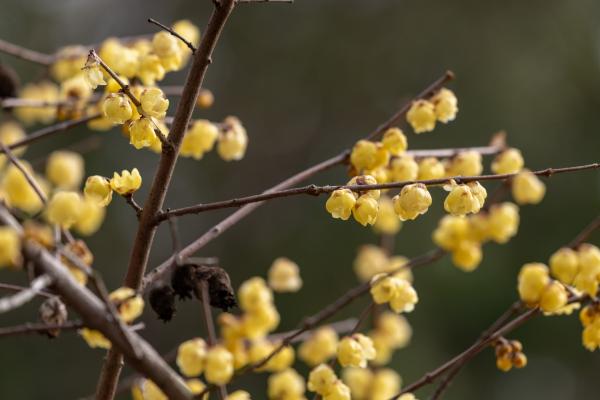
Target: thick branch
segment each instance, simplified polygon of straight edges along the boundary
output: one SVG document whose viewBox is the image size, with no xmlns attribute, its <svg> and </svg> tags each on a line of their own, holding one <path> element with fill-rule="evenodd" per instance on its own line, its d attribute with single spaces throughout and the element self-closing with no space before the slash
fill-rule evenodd
<svg viewBox="0 0 600 400">
<path fill-rule="evenodd" d="M 506 180 L 518 174 L 502 174 L 490 175 L 470 176 L 460 177 L 462 176 L 425 180 L 407 181 L 386 183 L 369 185 L 334 185 L 320 186 L 312 185 L 244 197 L 211 203 L 201 204 L 177 209 L 173 209 L 160 215 L 159 220 L 161 221 L 172 216 L 180 216 L 190 214 L 195 214 L 210 210 L 233 207 L 238 207 L 245 204 L 260 202 L 277 198 L 306 194 L 316 196 L 326 193 L 330 193 L 336 190 L 344 188 L 359 192 L 369 190 L 382 189 L 401 188 L 407 185 L 417 183 L 421 183 L 428 186 L 443 185 L 453 180 L 460 184 L 469 182 L 478 181 Z M 593 163 L 584 165 L 560 168 L 548 168 L 537 171 L 533 171 L 534 175 L 549 177 L 556 174 L 600 168 L 600 163 Z"/>
<path fill-rule="evenodd" d="M 210 18 L 206 31 L 198 49 L 194 55 L 192 65 L 190 69 L 168 138 L 173 146 L 163 146 L 163 150 L 157 171 L 153 180 L 148 197 L 143 207 L 129 262 L 124 284 L 134 289 L 139 289 L 145 270 L 156 230 L 155 220 L 163 205 L 177 159 L 180 145 L 182 141 L 196 103 L 197 97 L 218 39 L 225 24 L 235 5 L 233 0 L 227 0 L 219 7 L 214 10 Z M 106 359 L 99 382 L 97 387 L 115 387 L 121 370 L 120 366 L 122 357 L 117 352 L 111 351 Z M 114 396 L 107 396 L 106 399 L 110 399 Z"/>
</svg>

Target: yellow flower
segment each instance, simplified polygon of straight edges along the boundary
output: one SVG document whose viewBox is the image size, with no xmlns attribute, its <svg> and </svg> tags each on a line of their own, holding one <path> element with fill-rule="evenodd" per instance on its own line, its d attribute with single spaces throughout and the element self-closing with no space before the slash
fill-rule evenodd
<svg viewBox="0 0 600 400">
<path fill-rule="evenodd" d="M 383 135 L 382 142 L 383 147 L 389 151 L 391 155 L 398 156 L 406 151 L 407 147 L 407 139 L 402 130 L 396 127 L 392 127 L 387 130 Z"/>
<path fill-rule="evenodd" d="M 476 242 L 468 240 L 463 240 L 452 250 L 452 260 L 454 265 L 467 272 L 474 271 L 480 263 L 482 259 L 482 254 L 481 245 Z"/>
<path fill-rule="evenodd" d="M 80 154 L 69 151 L 54 151 L 49 157 L 46 166 L 46 175 L 49 180 L 60 189 L 74 189 L 80 186 L 84 173 L 84 161 Z"/>
<path fill-rule="evenodd" d="M 152 44 L 153 50 L 158 56 L 162 58 L 166 58 L 174 55 L 179 53 L 180 49 L 178 45 L 178 39 L 169 33 L 165 31 L 160 31 L 153 36 Z"/>
<path fill-rule="evenodd" d="M 351 395 L 350 390 L 341 380 L 337 380 L 331 387 L 327 393 L 323 395 L 323 400 L 351 400 Z"/>
<path fill-rule="evenodd" d="M 538 204 L 543 199 L 546 190 L 543 182 L 535 175 L 530 171 L 525 169 L 514 177 L 512 183 L 512 194 L 515 200 L 519 204 Z"/>
<path fill-rule="evenodd" d="M 218 139 L 217 152 L 222 159 L 226 161 L 238 160 L 242 159 L 245 154 L 248 142 L 248 137 L 245 129 L 237 117 L 227 117 L 224 121 L 224 125 L 225 127 Z"/>
<path fill-rule="evenodd" d="M 142 92 L 140 100 L 143 113 L 147 116 L 158 118 L 164 118 L 169 105 L 169 100 L 165 98 L 165 96 L 162 90 L 156 87 L 151 87 L 146 89 Z"/>
<path fill-rule="evenodd" d="M 524 162 L 523 157 L 520 150 L 514 148 L 510 148 L 503 151 L 497 155 L 491 165 L 492 171 L 496 174 L 507 174 L 516 173 L 520 171 L 524 166 Z"/>
<path fill-rule="evenodd" d="M 326 203 L 326 210 L 331 214 L 333 218 L 345 220 L 349 218 L 356 203 L 356 198 L 354 194 L 351 190 L 347 189 L 338 189 L 333 191 Z"/>
<path fill-rule="evenodd" d="M 419 169 L 418 165 L 412 156 L 404 155 L 400 155 L 402 156 L 393 159 L 390 164 L 390 173 L 391 179 L 395 182 L 412 181 L 417 179 L 418 175 Z"/>
<path fill-rule="evenodd" d="M 127 323 L 131 322 L 137 318 L 143 313 L 144 303 L 143 298 L 131 288 L 127 287 L 122 287 L 110 293 L 109 298 L 115 304 L 121 318 Z"/>
<path fill-rule="evenodd" d="M 311 370 L 309 374 L 307 386 L 309 391 L 315 392 L 321 395 L 325 395 L 330 391 L 337 380 L 335 373 L 332 368 L 325 364 L 321 364 Z"/>
<path fill-rule="evenodd" d="M 79 218 L 75 224 L 74 227 L 81 235 L 90 236 L 98 230 L 104 221 L 105 213 L 105 209 L 95 201 L 85 198 L 81 204 L 82 209 Z"/>
<path fill-rule="evenodd" d="M 388 266 L 388 258 L 384 251 L 380 247 L 372 245 L 362 245 L 359 249 L 353 265 L 355 272 L 361 281 L 365 282 L 369 280 L 374 276 L 382 272 L 385 272 Z"/>
<path fill-rule="evenodd" d="M 418 180 L 427 180 L 443 178 L 446 174 L 444 164 L 434 157 L 429 157 L 421 159 L 418 163 Z"/>
<path fill-rule="evenodd" d="M 413 220 L 418 216 L 427 212 L 428 208 L 432 203 L 432 199 L 430 194 L 425 185 L 420 183 L 403 186 L 399 195 L 394 196 L 393 200 L 395 212 L 401 220 Z"/>
<path fill-rule="evenodd" d="M 129 125 L 130 139 L 130 143 L 137 149 L 151 146 L 157 139 L 156 134 L 154 130 L 155 126 L 151 118 L 145 117 L 141 117 L 141 118 L 131 121 Z"/>
<path fill-rule="evenodd" d="M 210 108 L 213 104 L 215 99 L 213 94 L 210 90 L 203 88 L 202 88 L 199 93 L 196 104 L 199 108 L 205 109 Z"/>
<path fill-rule="evenodd" d="M 82 65 L 86 62 L 86 49 L 81 46 L 67 46 L 58 50 L 56 59 L 50 67 L 50 74 L 57 82 L 62 82 L 80 73 Z"/>
<path fill-rule="evenodd" d="M 88 57 L 85 65 L 83 68 L 84 73 L 84 77 L 91 89 L 96 89 L 98 86 L 107 84 L 104 78 L 103 72 L 101 69 L 99 63 L 95 59 Z"/>
<path fill-rule="evenodd" d="M 140 57 L 139 68 L 137 72 L 137 75 L 141 80 L 144 85 L 149 86 L 154 85 L 157 81 L 161 81 L 164 77 L 166 72 L 162 64 L 160 59 L 157 55 L 153 54 L 146 54 Z"/>
<path fill-rule="evenodd" d="M 204 364 L 207 351 L 207 347 L 205 341 L 200 338 L 196 338 L 184 342 L 178 346 L 176 361 L 178 367 L 182 374 L 189 377 L 197 376 L 201 374 L 204 368 Z"/>
<path fill-rule="evenodd" d="M 144 379 L 141 385 L 141 388 L 143 400 L 168 400 L 168 398 L 154 382 L 148 379 Z"/>
<path fill-rule="evenodd" d="M 458 247 L 461 242 L 467 237 L 469 226 L 468 220 L 459 216 L 445 215 L 440 221 L 432 236 L 434 243 L 446 250 L 450 251 Z"/>
<path fill-rule="evenodd" d="M 342 338 L 338 345 L 337 356 L 341 366 L 345 367 L 349 366 L 365 368 L 368 361 L 374 359 L 376 353 L 371 339 L 364 335 L 359 333 L 358 333 Z"/>
<path fill-rule="evenodd" d="M 600 250 L 598 247 L 588 243 L 584 243 L 578 247 L 578 261 L 581 269 L 580 272 L 585 274 L 596 275 L 600 274 Z"/>
<path fill-rule="evenodd" d="M 446 175 L 450 177 L 459 176 L 475 176 L 480 175 L 483 170 L 482 159 L 481 154 L 475 151 L 466 151 L 460 153 L 451 159 L 447 167 Z"/>
<path fill-rule="evenodd" d="M 500 204 L 495 204 L 490 207 L 487 222 L 487 232 L 490 238 L 498 243 L 505 243 L 517 233 L 520 219 L 519 214 L 519 208 L 514 204 L 509 202 L 505 202 Z"/>
<path fill-rule="evenodd" d="M 92 94 L 92 90 L 88 83 L 84 74 L 81 73 L 66 80 L 61 83 L 61 96 L 62 98 L 78 100 L 84 101 L 90 98 Z"/>
<path fill-rule="evenodd" d="M 68 229 L 77 222 L 80 217 L 83 210 L 82 199 L 79 193 L 70 191 L 59 191 L 54 194 L 48 203 L 46 212 L 48 221 L 53 224 L 57 224 L 64 228 Z"/>
<path fill-rule="evenodd" d="M 241 390 L 237 390 L 228 395 L 226 400 L 251 400 L 250 394 L 248 392 Z"/>
<path fill-rule="evenodd" d="M 550 279 L 547 266 L 541 263 L 530 263 L 523 265 L 518 276 L 518 290 L 521 300 L 529 304 L 536 304 L 539 302 L 543 292 L 550 282 Z"/>
<path fill-rule="evenodd" d="M 358 175 L 353 177 L 350 181 L 347 182 L 347 186 L 357 186 L 370 185 L 374 185 L 378 183 L 374 177 L 370 175 Z M 363 196 L 368 196 L 378 200 L 380 196 L 381 190 L 368 190 L 364 191 L 358 190 Z"/>
<path fill-rule="evenodd" d="M 455 95 L 450 89 L 442 88 L 433 96 L 431 100 L 435 107 L 435 114 L 437 118 L 440 122 L 446 123 L 455 119 L 456 115 L 458 111 L 457 103 L 457 99 Z"/>
<path fill-rule="evenodd" d="M 453 183 L 451 186 L 450 192 L 446 198 L 444 204 L 445 210 L 451 214 L 459 216 L 469 213 L 477 213 L 483 206 L 487 193 L 484 187 L 477 182 L 472 182 L 468 184 L 457 185 Z"/>
<path fill-rule="evenodd" d="M 541 310 L 547 313 L 551 313 L 555 312 L 559 310 L 566 305 L 568 300 L 568 296 L 567 292 L 565 288 L 561 283 L 557 281 L 552 281 L 544 290 L 541 296 L 540 301 L 540 306 Z"/>
<path fill-rule="evenodd" d="M 112 179 L 110 181 L 110 185 L 113 190 L 122 196 L 130 194 L 136 191 L 140 188 L 142 183 L 142 179 L 136 167 L 130 172 L 124 169 L 120 175 L 115 172 Z"/>
<path fill-rule="evenodd" d="M 370 292 L 372 296 L 374 302 L 378 304 L 383 304 L 388 302 L 397 295 L 397 293 L 401 284 L 401 280 L 397 278 L 389 276 L 385 273 L 381 273 L 374 276 L 371 280 L 371 287 Z"/>
<path fill-rule="evenodd" d="M 21 241 L 17 232 L 13 229 L 7 226 L 0 226 L 0 269 L 3 267 L 16 267 L 20 265 L 21 261 Z"/>
<path fill-rule="evenodd" d="M 328 326 L 317 329 L 307 340 L 306 340 L 298 347 L 298 357 L 310 366 L 314 366 L 323 363 L 336 354 L 338 343 L 338 336 L 335 330 Z"/>
<path fill-rule="evenodd" d="M 103 103 L 103 113 L 112 123 L 117 124 L 122 124 L 126 121 L 132 118 L 133 114 L 133 109 L 131 105 L 130 101 L 124 94 L 120 93 L 110 93 L 106 98 Z"/>
<path fill-rule="evenodd" d="M 219 131 L 216 125 L 207 120 L 196 120 L 191 127 L 186 133 L 183 139 L 180 150 L 180 155 L 185 156 L 192 157 L 197 160 L 202 158 L 205 152 L 211 151 L 219 135 Z"/>
<path fill-rule="evenodd" d="M 302 280 L 299 273 L 299 268 L 297 264 L 286 258 L 282 257 L 276 259 L 272 264 L 268 272 L 268 279 L 269 285 L 275 292 L 296 292 L 302 287 Z"/>
<path fill-rule="evenodd" d="M 415 306 L 418 301 L 418 296 L 416 291 L 412 286 L 410 282 L 400 279 L 394 297 L 390 301 L 390 308 L 397 313 L 405 312 L 406 313 L 413 311 Z"/>
<path fill-rule="evenodd" d="M 26 134 L 22 127 L 17 122 L 11 121 L 1 123 L 0 128 L 0 142 L 8 147 L 11 145 L 21 141 L 21 140 L 25 138 Z M 22 146 L 18 148 L 10 149 L 14 156 L 21 156 L 25 152 L 26 148 L 25 146 Z M 4 166 L 6 162 L 6 156 L 2 154 L 0 157 L 0 167 Z"/>
<path fill-rule="evenodd" d="M 241 284 L 238 290 L 238 297 L 240 308 L 246 312 L 257 311 L 264 307 L 266 304 L 270 304 L 272 302 L 273 296 L 271 291 L 264 280 L 259 277 L 254 277 Z"/>
<path fill-rule="evenodd" d="M 172 26 L 173 31 L 184 37 L 184 38 L 195 46 L 199 45 L 200 37 L 200 30 L 192 23 L 189 20 L 185 19 L 176 21 Z M 180 48 L 184 49 L 188 49 L 187 45 L 181 41 L 178 41 Z"/>
<path fill-rule="evenodd" d="M 83 328 L 78 332 L 86 342 L 91 348 L 96 348 L 111 349 L 111 342 L 99 331 L 87 328 Z"/>
<path fill-rule="evenodd" d="M 394 371 L 388 368 L 383 368 L 378 370 L 377 370 L 373 377 L 372 383 L 371 396 L 370 398 L 374 400 L 386 400 L 394 396 L 398 392 L 400 391 L 401 379 L 399 375 Z"/>
<path fill-rule="evenodd" d="M 277 400 L 280 399 L 299 400 L 304 398 L 305 386 L 304 378 L 293 369 L 290 368 L 272 375 L 268 378 L 268 387 L 267 391 L 269 399 Z"/>
<path fill-rule="evenodd" d="M 276 309 L 272 303 L 266 303 L 259 308 L 246 313 L 242 319 L 242 329 L 246 338 L 251 339 L 257 339 L 276 329 L 280 321 L 280 316 Z"/>
<path fill-rule="evenodd" d="M 50 102 L 57 101 L 59 97 L 59 91 L 57 86 L 53 83 L 46 81 L 35 84 L 31 83 L 24 86 L 20 91 L 19 98 Z M 56 118 L 57 108 L 55 107 L 19 107 L 14 110 L 14 114 L 22 121 L 26 124 L 30 125 L 37 122 L 45 124 L 51 123 Z"/>
<path fill-rule="evenodd" d="M 205 362 L 205 379 L 209 382 L 214 384 L 221 385 L 228 383 L 232 376 L 234 371 L 232 354 L 224 347 L 220 345 L 216 345 L 209 349 L 206 355 Z"/>
<path fill-rule="evenodd" d="M 93 201 L 100 206 L 105 207 L 111 202 L 112 198 L 112 191 L 110 181 L 106 178 L 98 175 L 94 175 L 87 178 L 84 188 L 84 192 L 85 198 Z"/>
<path fill-rule="evenodd" d="M 379 206 L 377 216 L 373 227 L 375 231 L 379 233 L 392 235 L 397 233 L 401 229 L 402 223 L 399 218 L 396 214 L 394 208 L 393 200 L 386 196 L 382 196 L 379 201 Z"/>
<path fill-rule="evenodd" d="M 367 194 L 368 195 L 363 195 L 358 198 L 352 211 L 354 217 L 357 222 L 364 226 L 369 225 L 373 225 L 376 221 L 378 215 L 378 211 L 379 205 L 377 200 Z"/>
<path fill-rule="evenodd" d="M 435 112 L 435 108 L 434 104 L 426 100 L 418 100 L 413 102 L 409 110 L 406 115 L 407 122 L 409 123 L 417 134 L 432 131 L 435 127 L 437 117 Z"/>
<path fill-rule="evenodd" d="M 563 247 L 554 253 L 550 258 L 549 262 L 551 271 L 553 276 L 565 284 L 571 284 L 573 281 L 579 269 L 579 263 L 577 251 L 567 247 Z"/>
<path fill-rule="evenodd" d="M 257 371 L 265 371 L 276 372 L 281 371 L 289 367 L 294 361 L 294 351 L 292 347 L 287 346 L 278 352 L 264 365 L 257 369 Z M 278 347 L 279 343 L 271 343 L 270 341 L 263 339 L 258 339 L 251 343 L 248 353 L 249 361 L 252 363 L 256 363 L 260 362 L 271 354 L 274 349 Z"/>
<path fill-rule="evenodd" d="M 360 400 L 365 400 L 370 398 L 370 393 L 373 376 L 373 373 L 370 369 L 350 367 L 343 369 L 342 376 L 343 381 L 349 388 L 353 399 Z"/>
<path fill-rule="evenodd" d="M 394 348 L 402 348 L 407 346 L 412 336 L 412 329 L 406 318 L 402 316 L 388 311 L 385 311 L 380 314 L 375 323 L 376 331 L 385 342 L 390 346 Z"/>
<path fill-rule="evenodd" d="M 358 172 L 375 169 L 379 167 L 384 166 L 388 163 L 390 155 L 388 150 L 385 147 L 373 142 L 366 140 L 359 140 L 354 146 L 350 155 L 350 162 Z"/>
</svg>

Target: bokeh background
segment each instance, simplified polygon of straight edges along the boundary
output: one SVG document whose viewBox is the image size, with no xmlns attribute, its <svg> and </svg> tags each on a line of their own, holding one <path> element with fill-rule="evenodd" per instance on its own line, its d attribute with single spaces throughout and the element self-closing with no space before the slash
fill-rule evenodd
<svg viewBox="0 0 600 400">
<path fill-rule="evenodd" d="M 297 0 L 294 5 L 240 5 L 233 15 L 218 46 L 204 85 L 216 94 L 215 107 L 196 116 L 219 121 L 231 113 L 241 118 L 250 135 L 247 156 L 240 162 L 225 163 L 213 152 L 200 161 L 180 159 L 167 204 L 175 207 L 259 192 L 284 178 L 351 145 L 447 69 L 453 69 L 458 79 L 450 85 L 459 97 L 460 112 L 456 121 L 429 134 L 408 136 L 410 148 L 485 145 L 494 132 L 505 128 L 510 144 L 522 149 L 529 167 L 564 166 L 597 161 L 600 148 L 600 3 L 592 0 L 549 0 L 496 2 L 428 0 L 419 1 Z M 471 274 L 454 269 L 447 258 L 416 272 L 416 287 L 422 300 L 408 317 L 415 331 L 411 346 L 396 353 L 392 365 L 409 383 L 468 346 L 516 297 L 516 274 L 523 262 L 546 261 L 550 253 L 567 242 L 598 213 L 600 202 L 600 176 L 597 171 L 552 177 L 547 195 L 539 206 L 522 208 L 520 233 L 507 246 L 487 245 L 482 266 Z M 376 235 L 352 222 L 333 221 L 324 210 L 325 198 L 298 197 L 271 201 L 201 251 L 203 256 L 218 256 L 236 286 L 248 277 L 265 274 L 274 258 L 285 255 L 300 264 L 305 285 L 298 294 L 275 296 L 282 318 L 280 329 L 288 330 L 357 283 L 350 267 L 358 245 L 377 242 Z M 503 374 L 496 369 L 492 350 L 484 352 L 467 366 L 447 393 L 446 399 L 598 399 L 600 358 L 580 345 L 581 327 L 576 317 L 538 318 L 510 335 L 522 341 L 529 359 L 528 368 Z M 66 44 L 98 42 L 107 37 L 156 31 L 145 21 L 150 16 L 168 24 L 186 17 L 203 28 L 211 8 L 211 1 L 149 1 L 2 0 L 0 38 L 49 53 Z M 52 341 L 36 335 L 1 340 L 0 399 L 74 399 L 93 393 L 104 352 L 90 349 L 76 334 L 67 333 Z M 86 173 L 108 175 L 114 170 L 138 166 L 145 181 L 138 200 L 146 193 L 158 159 L 153 153 L 134 150 L 118 132 L 94 133 L 82 128 L 30 147 L 26 157 L 35 161 L 51 150 L 97 134 L 102 144 L 86 155 Z M 118 287 L 124 275 L 136 220 L 130 208 L 117 197 L 100 232 L 89 240 L 98 267 L 112 289 Z M 181 341 L 204 333 L 197 304 L 183 304 L 173 323 L 161 324 L 148 309 L 143 319 L 148 327 L 141 333 L 161 351 L 168 351 Z M 430 234 L 442 213 L 440 193 L 436 193 L 431 211 L 416 222 L 405 224 L 397 239 L 395 253 L 414 257 L 433 247 Z M 233 210 L 224 210 L 181 219 L 180 228 L 184 242 L 191 241 Z M 16 67 L 23 82 L 41 76 L 41 68 L 0 54 L 0 59 Z M 150 264 L 155 266 L 169 255 L 170 239 L 164 226 L 157 237 Z M 36 319 L 36 304 L 0 317 L 2 327 Z M 265 397 L 265 375 L 239 381 L 259 399 Z M 344 183 L 345 170 L 338 168 L 310 180 L 314 183 Z M 337 317 L 357 315 L 367 302 L 363 298 Z M 1 281 L 24 282 L 22 275 L 2 271 Z M 186 73 L 170 74 L 166 83 L 182 83 Z M 418 398 L 427 398 L 429 388 L 422 390 Z"/>
</svg>

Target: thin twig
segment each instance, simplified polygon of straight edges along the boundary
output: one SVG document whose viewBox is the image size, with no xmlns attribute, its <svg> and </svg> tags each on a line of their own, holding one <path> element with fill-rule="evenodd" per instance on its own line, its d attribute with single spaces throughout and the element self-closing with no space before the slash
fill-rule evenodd
<svg viewBox="0 0 600 400">
<path fill-rule="evenodd" d="M 208 338 L 207 340 L 209 347 L 217 344 L 217 337 L 210 303 L 208 283 L 205 281 L 199 281 L 196 286 L 196 296 L 200 299 L 202 308 L 202 314 L 206 327 Z M 225 400 L 227 397 L 227 390 L 225 385 L 218 385 L 218 396 L 220 400 Z"/>
<path fill-rule="evenodd" d="M 53 62 L 55 57 L 54 56 L 35 51 L 0 39 L 0 52 L 11 55 L 18 58 L 45 66 L 50 66 Z"/>
<path fill-rule="evenodd" d="M 137 107 L 141 107 L 141 103 L 130 90 L 129 85 L 122 81 L 120 77 L 98 56 L 94 49 L 89 50 L 89 56 L 99 63 L 103 68 L 115 81 L 120 86 L 122 90 L 131 100 Z"/>
<path fill-rule="evenodd" d="M 233 207 L 238 207 L 247 204 L 284 197 L 307 194 L 313 196 L 332 192 L 339 189 L 349 189 L 356 192 L 361 192 L 370 190 L 383 189 L 400 188 L 412 184 L 419 183 L 429 186 L 437 186 L 446 184 L 452 180 L 459 184 L 477 181 L 505 180 L 515 176 L 519 173 L 513 173 L 509 174 L 501 174 L 470 176 L 461 176 L 433 179 L 395 182 L 367 185 L 331 185 L 323 186 L 309 185 L 302 187 L 288 189 L 211 203 L 201 204 L 171 210 L 167 212 L 160 214 L 158 221 L 164 220 L 171 216 L 180 216 L 190 214 L 195 214 L 206 211 L 211 210 Z M 558 174 L 587 170 L 600 168 L 600 163 L 582 165 L 560 168 L 548 168 L 532 172 L 536 175 L 548 177 Z"/>
<path fill-rule="evenodd" d="M 32 300 L 53 283 L 53 279 L 49 275 L 43 274 L 33 280 L 29 288 L 18 292 L 11 296 L 0 298 L 0 314 L 7 312 L 20 307 Z"/>
<path fill-rule="evenodd" d="M 133 196 L 133 194 L 129 194 L 123 196 L 127 203 L 128 204 L 132 207 L 136 214 L 136 217 L 139 219 L 143 210 L 141 206 L 136 202 Z"/>
<path fill-rule="evenodd" d="M 86 123 L 101 116 L 98 112 L 78 119 L 66 121 L 45 127 L 31 133 L 19 141 L 9 144 L 7 147 L 12 150 L 25 146 L 69 129 Z M 1 149 L 0 153 L 5 153 Z"/>
<path fill-rule="evenodd" d="M 0 147 L 5 155 L 16 168 L 22 173 L 29 185 L 34 191 L 44 206 L 47 202 L 47 198 L 43 191 L 32 174 L 26 169 L 20 161 L 16 158 L 12 152 L 4 143 L 0 141 Z"/>
<path fill-rule="evenodd" d="M 72 321 L 68 321 L 58 324 L 36 323 L 27 323 L 20 325 L 9 327 L 0 328 L 0 337 L 17 336 L 39 333 L 44 333 L 48 331 L 58 330 L 63 331 L 73 331 L 85 327 L 82 321 L 76 320 Z M 145 323 L 138 323 L 129 327 L 133 331 L 138 331 L 145 328 Z"/>
<path fill-rule="evenodd" d="M 600 229 L 600 215 L 594 219 L 585 229 L 580 232 L 580 234 L 575 237 L 571 243 L 567 247 L 576 248 L 588 239 L 588 238 L 595 230 Z"/>
<path fill-rule="evenodd" d="M 169 33 L 180 40 L 191 50 L 192 54 L 196 53 L 196 49 L 193 44 L 181 35 L 173 30 L 173 29 L 159 22 L 152 18 L 148 18 L 148 22 L 156 25 Z"/>
<path fill-rule="evenodd" d="M 4 283 L 0 283 L 0 290 L 4 290 L 14 292 L 19 292 L 24 290 L 28 290 L 31 288 L 19 285 Z M 49 292 L 43 290 L 39 290 L 41 291 L 38 291 L 37 295 L 40 296 L 47 298 L 55 297 L 55 295 Z"/>
</svg>

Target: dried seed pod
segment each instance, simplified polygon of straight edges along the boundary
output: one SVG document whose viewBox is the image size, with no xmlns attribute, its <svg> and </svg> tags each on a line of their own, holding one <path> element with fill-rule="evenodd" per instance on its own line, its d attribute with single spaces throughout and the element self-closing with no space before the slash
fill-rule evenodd
<svg viewBox="0 0 600 400">
<path fill-rule="evenodd" d="M 176 312 L 175 297 L 175 291 L 169 286 L 163 283 L 161 283 L 152 288 L 149 293 L 149 302 L 151 307 L 156 313 L 159 319 L 165 322 L 170 321 Z"/>
<path fill-rule="evenodd" d="M 191 264 L 182 264 L 184 265 L 177 266 L 172 275 L 171 280 L 171 286 L 177 296 L 181 299 L 185 299 L 192 298 L 192 294 L 194 290 L 195 286 L 195 278 L 194 273 L 195 265 Z"/>
<path fill-rule="evenodd" d="M 64 303 L 57 297 L 51 297 L 44 301 L 39 308 L 39 317 L 41 321 L 49 325 L 58 325 L 63 324 L 67 320 L 68 312 Z M 60 333 L 60 329 L 49 329 L 44 332 L 49 338 L 56 338 Z"/>
<path fill-rule="evenodd" d="M 227 311 L 237 305 L 234 292 L 229 276 L 225 270 L 219 267 L 198 266 L 196 269 L 196 276 L 198 280 L 206 281 L 208 283 L 209 291 L 210 305 L 225 311 Z"/>
</svg>

